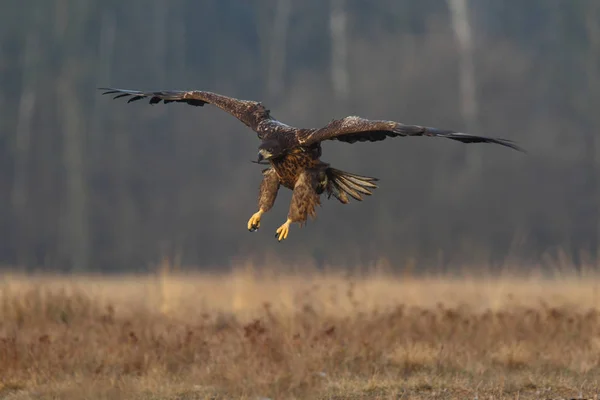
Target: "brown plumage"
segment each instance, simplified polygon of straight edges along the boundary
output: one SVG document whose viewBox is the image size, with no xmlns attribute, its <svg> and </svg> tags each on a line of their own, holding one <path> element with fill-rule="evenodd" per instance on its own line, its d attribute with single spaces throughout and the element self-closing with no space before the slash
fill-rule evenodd
<svg viewBox="0 0 600 400">
<path fill-rule="evenodd" d="M 259 210 L 248 220 L 248 229 L 253 232 L 259 228 L 261 216 L 272 208 L 281 185 L 293 191 L 287 220 L 277 231 L 276 236 L 280 242 L 287 237 L 290 224 L 296 222 L 301 225 L 310 217 L 316 217 L 316 206 L 320 205 L 320 195 L 325 191 L 329 197 L 333 196 L 345 205 L 352 198 L 361 201 L 363 195 L 371 195 L 373 189 L 377 188 L 376 178 L 357 175 L 338 170 L 321 161 L 321 142 L 327 140 L 336 140 L 349 143 L 384 140 L 389 137 L 408 136 L 421 136 L 440 137 L 467 143 L 490 143 L 502 145 L 519 151 L 524 151 L 510 140 L 478 136 L 447 130 L 383 120 L 369 120 L 354 116 L 332 121 L 324 127 L 317 129 L 306 129 L 291 127 L 273 118 L 268 110 L 260 102 L 241 100 L 205 91 L 162 91 L 150 92 L 105 88 L 104 94 L 115 94 L 114 98 L 127 97 L 129 102 L 145 99 L 149 99 L 150 104 L 180 102 L 196 106 L 214 105 L 234 116 L 255 132 L 261 141 L 257 163 L 268 163 L 270 167 L 263 171 L 263 179 L 261 184 L 258 204 Z"/>
</svg>

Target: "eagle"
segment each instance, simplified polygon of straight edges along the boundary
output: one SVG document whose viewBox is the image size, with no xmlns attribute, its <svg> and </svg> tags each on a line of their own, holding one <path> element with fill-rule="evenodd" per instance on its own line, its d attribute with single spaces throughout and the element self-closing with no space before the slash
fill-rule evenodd
<svg viewBox="0 0 600 400">
<path fill-rule="evenodd" d="M 207 91 L 189 90 L 143 91 L 109 88 L 98 88 L 115 99 L 128 98 L 127 103 L 148 98 L 150 104 L 178 102 L 201 107 L 209 103 L 232 115 L 256 133 L 260 142 L 257 163 L 269 166 L 263 170 L 258 199 L 258 211 L 251 216 L 247 224 L 248 231 L 253 232 L 259 229 L 262 216 L 272 208 L 281 185 L 293 191 L 287 219 L 276 231 L 275 236 L 279 242 L 287 238 L 292 223 L 305 224 L 309 216 L 315 218 L 321 195 L 326 192 L 328 198 L 333 196 L 343 204 L 347 204 L 351 198 L 361 202 L 363 195 L 371 195 L 378 179 L 339 170 L 320 160 L 322 153 L 321 142 L 328 140 L 335 140 L 347 143 L 383 141 L 388 138 L 412 136 L 424 136 L 445 138 L 465 143 L 493 143 L 524 152 L 522 148 L 507 139 L 484 137 L 448 130 L 416 125 L 410 125 L 388 120 L 371 120 L 355 116 L 332 120 L 322 128 L 295 128 L 275 119 L 261 102 L 238 99 Z"/>
</svg>

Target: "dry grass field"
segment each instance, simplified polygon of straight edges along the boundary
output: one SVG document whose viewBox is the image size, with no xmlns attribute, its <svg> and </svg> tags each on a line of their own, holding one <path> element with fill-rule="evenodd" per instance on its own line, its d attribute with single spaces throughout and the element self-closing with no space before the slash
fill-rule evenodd
<svg viewBox="0 0 600 400">
<path fill-rule="evenodd" d="M 256 271 L 246 267 L 225 275 L 160 273 L 148 276 L 110 277 L 28 277 L 4 274 L 0 282 L 0 398 L 11 399 L 123 399 L 530 399 L 595 398 L 600 391 L 600 278 L 593 276 L 520 277 L 508 276 L 414 277 L 377 272 L 349 275 L 333 272 Z"/>
</svg>

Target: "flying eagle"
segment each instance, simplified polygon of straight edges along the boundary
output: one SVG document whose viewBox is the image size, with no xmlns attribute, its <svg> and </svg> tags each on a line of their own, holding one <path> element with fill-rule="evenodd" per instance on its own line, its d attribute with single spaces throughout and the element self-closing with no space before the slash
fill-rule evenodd
<svg viewBox="0 0 600 400">
<path fill-rule="evenodd" d="M 320 204 L 320 195 L 327 191 L 328 198 L 333 196 L 345 205 L 351 197 L 360 201 L 363 195 L 371 195 L 378 179 L 354 174 L 334 169 L 327 163 L 321 161 L 321 141 L 336 140 L 348 143 L 381 141 L 389 137 L 418 136 L 440 137 L 467 143 L 492 143 L 506 146 L 519 151 L 524 151 L 512 141 L 478 136 L 447 130 L 383 120 L 370 120 L 354 116 L 332 121 L 322 128 L 295 128 L 276 120 L 260 102 L 241 100 L 206 91 L 151 91 L 147 92 L 109 88 L 99 88 L 106 94 L 115 94 L 114 99 L 128 97 L 128 102 L 149 98 L 149 104 L 178 102 L 198 106 L 211 104 L 234 116 L 255 132 L 260 140 L 257 163 L 270 165 L 262 171 L 263 177 L 260 187 L 257 212 L 252 215 L 247 224 L 248 230 L 252 232 L 259 229 L 262 215 L 272 208 L 281 185 L 294 191 L 286 222 L 277 229 L 275 235 L 279 242 L 287 238 L 291 224 L 295 222 L 302 226 L 309 216 L 316 217 L 315 207 Z"/>
</svg>

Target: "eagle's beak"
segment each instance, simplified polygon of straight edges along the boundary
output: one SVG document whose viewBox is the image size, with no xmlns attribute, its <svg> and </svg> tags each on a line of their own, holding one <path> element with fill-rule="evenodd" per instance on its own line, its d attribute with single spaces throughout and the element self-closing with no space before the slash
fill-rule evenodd
<svg viewBox="0 0 600 400">
<path fill-rule="evenodd" d="M 272 156 L 272 154 L 268 151 L 265 149 L 260 149 L 258 153 L 258 162 L 260 162 L 264 160 L 269 160 Z"/>
</svg>

